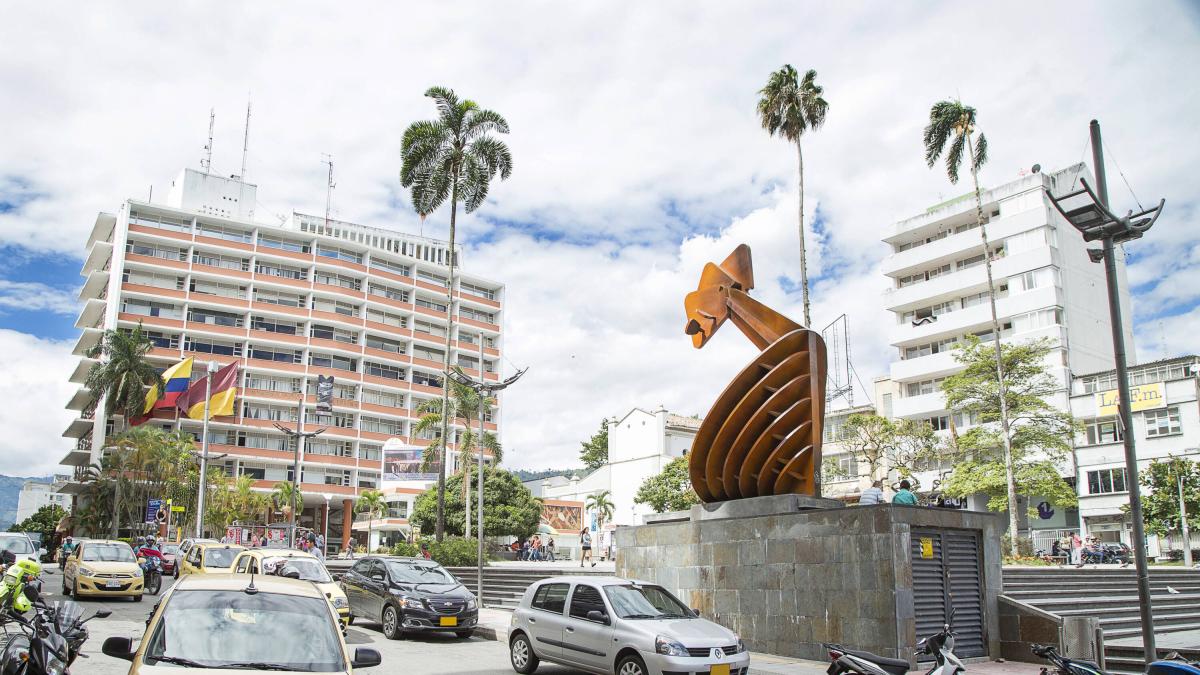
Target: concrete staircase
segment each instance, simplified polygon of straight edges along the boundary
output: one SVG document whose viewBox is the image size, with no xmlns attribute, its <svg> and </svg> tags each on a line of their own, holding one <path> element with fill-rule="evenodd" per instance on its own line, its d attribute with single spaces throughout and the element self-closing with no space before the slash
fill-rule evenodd
<svg viewBox="0 0 1200 675">
<path fill-rule="evenodd" d="M 490 566 L 484 567 L 483 582 L 483 606 L 501 609 L 515 609 L 526 589 L 535 582 L 557 576 L 612 576 L 612 572 L 599 572 L 581 569 L 576 566 L 559 567 L 547 562 L 543 568 L 540 563 L 533 563 L 534 567 Z M 476 592 L 477 582 L 477 569 L 473 567 L 452 567 L 447 569 L 471 592 Z"/>
<path fill-rule="evenodd" d="M 1058 616 L 1094 616 L 1099 618 L 1105 639 L 1106 666 L 1109 671 L 1136 673 L 1144 671 L 1140 643 L 1141 623 L 1135 571 L 1131 568 L 1034 568 L 1006 567 L 1003 572 L 1003 594 Z M 1150 575 L 1155 633 L 1160 636 L 1194 631 L 1200 647 L 1200 571 L 1166 567 L 1150 569 Z"/>
</svg>

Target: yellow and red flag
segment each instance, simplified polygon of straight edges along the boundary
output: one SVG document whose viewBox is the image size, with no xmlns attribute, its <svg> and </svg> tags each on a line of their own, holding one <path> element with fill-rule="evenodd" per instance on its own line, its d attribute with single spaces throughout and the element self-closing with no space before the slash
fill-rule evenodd
<svg viewBox="0 0 1200 675">
<path fill-rule="evenodd" d="M 238 364 L 234 362 L 220 369 L 211 376 L 212 380 L 211 391 L 207 389 L 207 377 L 195 381 L 176 402 L 177 407 L 190 418 L 199 420 L 203 419 L 207 393 L 210 419 L 215 416 L 228 416 L 234 414 L 234 404 L 237 393 L 238 373 Z"/>
</svg>

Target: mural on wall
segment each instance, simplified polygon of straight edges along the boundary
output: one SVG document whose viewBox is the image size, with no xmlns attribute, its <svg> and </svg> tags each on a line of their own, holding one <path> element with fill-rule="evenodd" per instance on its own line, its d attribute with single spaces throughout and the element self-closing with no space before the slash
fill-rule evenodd
<svg viewBox="0 0 1200 675">
<path fill-rule="evenodd" d="M 566 532 L 577 533 L 583 528 L 583 510 L 581 506 L 543 504 L 541 521 L 558 532 Z"/>
<path fill-rule="evenodd" d="M 422 467 L 425 448 L 418 446 L 409 446 L 389 443 L 383 448 L 383 481 L 391 482 L 436 480 L 438 475 L 438 468 L 436 460 L 427 467 Z"/>
<path fill-rule="evenodd" d="M 728 319 L 762 352 L 733 379 L 706 414 L 693 443 L 688 464 L 692 486 L 702 501 L 709 502 L 768 495 L 797 494 L 820 496 L 817 469 L 820 465 L 826 377 L 826 347 L 821 336 L 748 296 L 754 285 L 750 248 L 742 243 L 720 265 L 706 263 L 697 290 L 685 296 L 686 328 L 695 348 L 702 348 Z"/>
</svg>

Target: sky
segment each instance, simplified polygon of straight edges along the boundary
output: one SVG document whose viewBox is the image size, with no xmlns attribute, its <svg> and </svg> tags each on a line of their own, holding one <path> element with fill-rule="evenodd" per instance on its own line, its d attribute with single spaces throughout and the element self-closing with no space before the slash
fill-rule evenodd
<svg viewBox="0 0 1200 675">
<path fill-rule="evenodd" d="M 211 110 L 215 111 L 214 172 L 239 173 L 247 100 L 252 104 L 246 179 L 259 185 L 259 220 L 324 209 L 327 152 L 335 164 L 334 216 L 351 222 L 446 237 L 448 208 L 419 223 L 398 180 L 400 138 L 409 123 L 435 116 L 425 89 L 447 86 L 507 118 L 514 169 L 511 179 L 493 184 L 486 204 L 459 220 L 466 269 L 506 284 L 505 372 L 528 366 L 528 375 L 503 396 L 505 462 L 516 469 L 576 466 L 579 446 L 608 418 L 636 406 L 703 415 L 724 384 L 755 352 L 732 326 L 696 351 L 685 334 L 682 301 L 706 261 L 719 261 L 743 241 L 753 248 L 757 298 L 795 318 L 801 318 L 797 226 L 798 187 L 796 147 L 764 133 L 755 114 L 756 95 L 771 71 L 787 63 L 816 70 L 829 104 L 827 122 L 803 140 L 813 327 L 847 314 L 852 362 L 863 383 L 887 372 L 889 359 L 880 238 L 894 222 L 969 190 L 923 162 L 921 132 L 934 101 L 957 98 L 975 107 L 991 153 L 980 179 L 985 186 L 1007 183 L 1036 163 L 1050 171 L 1088 160 L 1088 120 L 1102 121 L 1112 202 L 1122 210 L 1166 198 L 1166 212 L 1146 238 L 1127 246 L 1138 359 L 1200 352 L 1200 218 L 1196 192 L 1200 91 L 1192 71 L 1200 59 L 1200 4 L 1067 3 L 517 2 L 503 4 L 234 2 L 6 4 L 0 48 L 0 254 L 0 474 L 36 475 L 51 472 L 70 444 L 60 436 L 68 421 L 83 246 L 98 211 L 116 212 L 126 198 L 161 200 L 182 167 L 199 168 Z"/>
</svg>

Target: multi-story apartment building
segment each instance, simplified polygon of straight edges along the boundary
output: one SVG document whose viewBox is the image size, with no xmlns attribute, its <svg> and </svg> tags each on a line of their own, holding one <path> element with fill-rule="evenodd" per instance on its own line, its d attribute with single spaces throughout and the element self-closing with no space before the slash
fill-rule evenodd
<svg viewBox="0 0 1200 675">
<path fill-rule="evenodd" d="M 1122 430 L 1116 412 L 1117 387 L 1115 370 L 1111 368 L 1102 372 L 1081 375 L 1075 378 L 1070 398 L 1071 412 L 1083 425 L 1083 431 L 1076 440 L 1075 461 L 1079 478 L 1076 486 L 1079 499 L 1079 528 L 1084 535 L 1093 535 L 1103 540 L 1132 542 L 1130 517 L 1122 509 L 1128 502 L 1128 488 L 1131 478 L 1126 471 Z M 1178 457 L 1200 462 L 1200 357 L 1189 355 L 1131 367 L 1128 372 L 1132 406 L 1132 421 L 1139 471 L 1146 469 L 1152 461 Z M 1150 535 L 1150 554 L 1156 555 L 1165 548 L 1182 548 L 1178 535 L 1168 542 Z M 1200 547 L 1200 531 L 1193 535 L 1193 547 Z"/>
<path fill-rule="evenodd" d="M 893 248 L 881 266 L 890 283 L 884 294 L 886 308 L 895 316 L 889 341 L 895 351 L 889 374 L 893 393 L 890 416 L 929 421 L 936 430 L 948 430 L 951 422 L 939 385 L 945 377 L 960 370 L 951 347 L 970 334 L 990 341 L 992 329 L 984 261 L 990 255 L 998 298 L 996 303 L 1002 339 L 1008 342 L 1047 338 L 1055 345 L 1045 364 L 1061 387 L 1049 403 L 1068 411 L 1072 373 L 1090 373 L 1113 367 L 1113 354 L 1103 266 L 1090 263 L 1082 237 L 1054 210 L 1047 197 L 1047 190 L 1059 195 L 1077 185 L 1087 168 L 1081 164 L 1053 173 L 1032 173 L 981 194 L 990 250 L 985 251 L 980 236 L 973 193 L 930 207 L 925 213 L 897 222 L 882 240 Z M 1125 317 L 1132 317 L 1123 260 L 1118 261 L 1122 302 Z M 936 467 L 919 478 L 929 486 L 941 473 Z M 957 418 L 952 421 L 960 430 L 970 426 L 973 420 Z M 1074 466 L 1063 466 L 1063 474 L 1074 480 Z M 1132 345 L 1132 330 L 1127 320 L 1126 343 Z"/>
<path fill-rule="evenodd" d="M 384 442 L 394 438 L 409 446 L 428 445 L 431 434 L 415 435 L 416 408 L 441 394 L 444 350 L 452 292 L 456 317 L 450 358 L 469 374 L 497 379 L 501 354 L 503 285 L 460 269 L 453 289 L 448 288 L 449 251 L 446 242 L 297 213 L 279 225 L 255 221 L 256 187 L 240 180 L 186 170 L 176 180 L 165 204 L 127 200 L 116 214 L 100 213 L 90 235 L 81 298 L 85 304 L 76 324 L 82 331 L 74 353 L 82 358 L 70 379 L 81 386 L 67 407 L 81 412 L 63 435 L 79 440 L 62 462 L 80 468 L 97 461 L 109 436 L 120 429 L 120 419 L 97 419 L 92 393 L 81 387 L 93 360 L 85 356 L 106 329 L 129 329 L 141 323 L 156 345 L 149 356 L 162 368 L 189 356 L 196 358 L 193 380 L 204 376 L 204 362 L 240 363 L 240 392 L 234 416 L 214 418 L 210 425 L 210 452 L 225 455 L 217 461 L 231 475 L 251 475 L 261 491 L 292 478 L 294 443 L 273 424 L 295 425 L 300 393 L 305 393 L 305 429 L 321 426 L 328 430 L 306 443 L 301 461 L 300 485 L 307 498 L 301 524 L 321 528 L 328 521 L 331 543 L 351 537 L 354 501 L 361 490 L 381 487 Z M 336 378 L 332 414 L 316 414 L 315 383 L 318 374 Z M 200 437 L 201 422 L 167 416 L 149 423 L 181 426 Z M 498 411 L 487 416 L 487 429 L 497 430 Z M 451 442 L 448 462 L 452 468 L 457 459 Z"/>
</svg>

